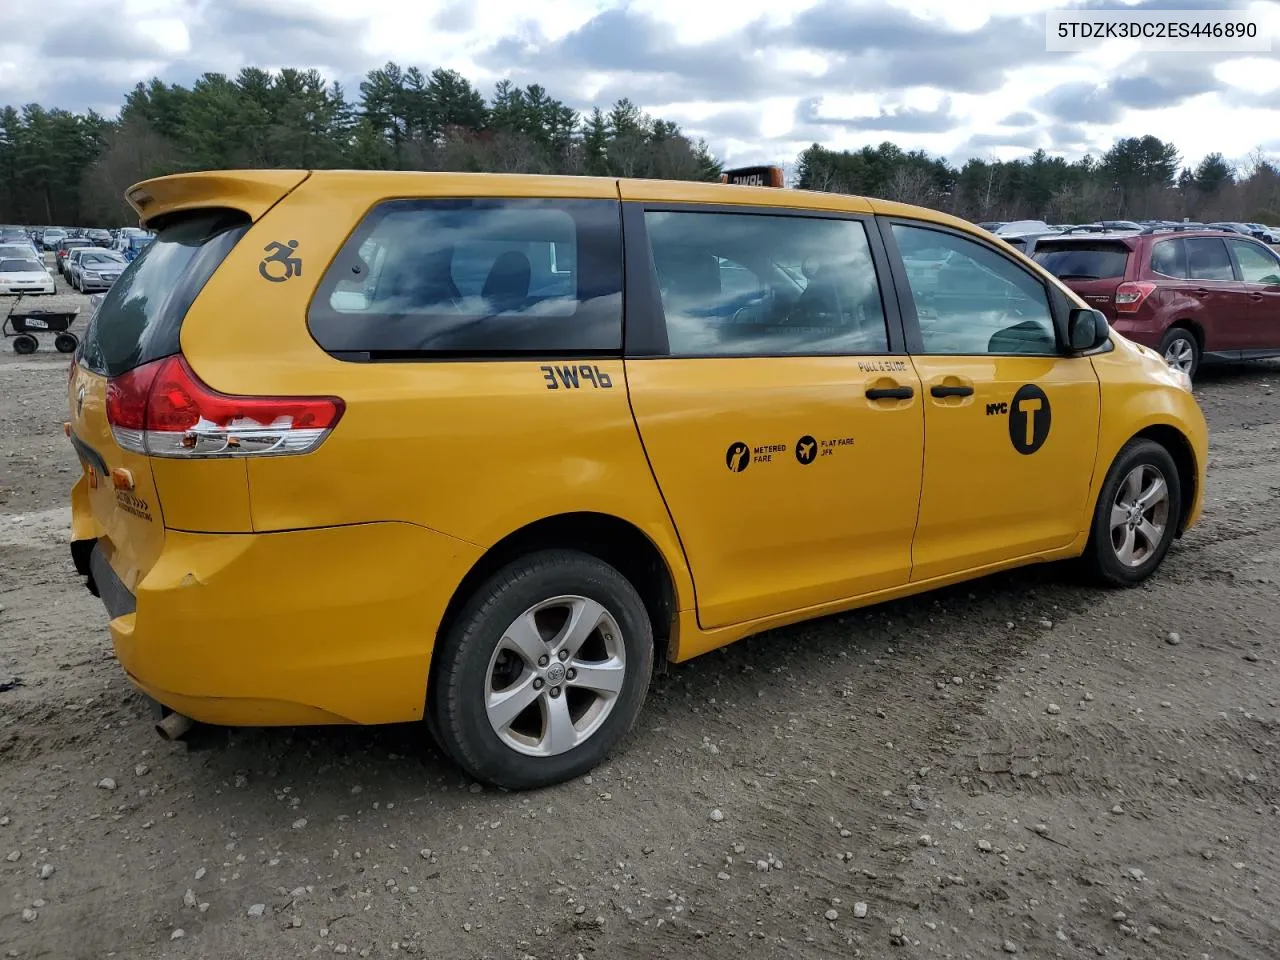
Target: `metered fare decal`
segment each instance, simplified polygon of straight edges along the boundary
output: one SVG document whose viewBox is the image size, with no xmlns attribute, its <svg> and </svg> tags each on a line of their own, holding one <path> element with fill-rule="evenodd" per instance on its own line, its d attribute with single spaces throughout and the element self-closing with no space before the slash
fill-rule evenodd
<svg viewBox="0 0 1280 960">
<path fill-rule="evenodd" d="M 772 443 L 753 446 L 744 441 L 736 441 L 730 444 L 724 455 L 725 466 L 732 473 L 743 473 L 751 464 L 770 464 L 788 461 L 786 454 L 791 453 L 798 464 L 808 466 L 836 454 L 840 449 L 855 446 L 854 437 L 819 438 L 809 434 L 801 435 L 794 443 Z"/>
</svg>

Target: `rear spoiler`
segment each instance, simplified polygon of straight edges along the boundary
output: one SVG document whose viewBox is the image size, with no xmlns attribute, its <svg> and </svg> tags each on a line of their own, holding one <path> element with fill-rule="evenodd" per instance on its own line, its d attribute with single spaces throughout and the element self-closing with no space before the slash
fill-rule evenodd
<svg viewBox="0 0 1280 960">
<path fill-rule="evenodd" d="M 751 166 L 726 170 L 721 174 L 720 182 L 730 184 L 781 188 L 785 186 L 783 169 L 778 166 Z"/>
<path fill-rule="evenodd" d="M 187 173 L 159 177 L 137 183 L 126 191 L 126 199 L 138 214 L 140 227 L 147 228 L 159 218 L 180 211 L 212 207 L 238 209 L 255 221 L 310 176 L 309 170 L 273 170 L 233 170 Z"/>
</svg>

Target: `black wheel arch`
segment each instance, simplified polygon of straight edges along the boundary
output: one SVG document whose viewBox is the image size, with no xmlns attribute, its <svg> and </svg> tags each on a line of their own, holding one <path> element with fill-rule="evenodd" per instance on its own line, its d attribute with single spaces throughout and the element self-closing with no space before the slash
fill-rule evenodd
<svg viewBox="0 0 1280 960">
<path fill-rule="evenodd" d="M 663 554 L 648 536 L 632 523 L 609 514 L 590 512 L 576 512 L 546 517 L 515 530 L 491 546 L 467 573 L 454 591 L 437 630 L 437 641 L 447 633 L 464 605 L 477 589 L 498 570 L 524 556 L 546 549 L 576 550 L 609 564 L 630 582 L 643 601 L 653 632 L 655 669 L 660 670 L 667 661 L 678 608 L 672 572 Z M 436 661 L 433 655 L 428 685 L 428 700 L 434 695 Z"/>
<path fill-rule="evenodd" d="M 1189 516 L 1198 491 L 1198 472 L 1195 454 L 1189 439 L 1177 428 L 1169 425 L 1154 425 L 1141 430 L 1130 439 L 1149 439 L 1165 448 L 1172 458 L 1177 469 L 1181 495 L 1180 514 L 1175 534 L 1180 537 L 1184 534 Z"/>
</svg>

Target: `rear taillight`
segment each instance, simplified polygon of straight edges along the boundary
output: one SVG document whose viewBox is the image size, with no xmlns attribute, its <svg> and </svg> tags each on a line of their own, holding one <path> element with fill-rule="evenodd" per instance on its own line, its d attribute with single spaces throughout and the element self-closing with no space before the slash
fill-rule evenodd
<svg viewBox="0 0 1280 960">
<path fill-rule="evenodd" d="M 1156 288 L 1156 284 L 1149 282 L 1124 282 L 1118 286 L 1115 295 L 1116 309 L 1118 313 L 1131 313 L 1136 312 L 1144 301 Z"/>
<path fill-rule="evenodd" d="M 200 381 L 180 354 L 140 366 L 108 382 L 106 412 L 115 440 L 123 449 L 158 457 L 188 458 L 299 454 L 316 450 L 336 424 L 345 410 L 343 400 L 333 397 L 263 397 L 235 396 L 217 392 Z"/>
</svg>

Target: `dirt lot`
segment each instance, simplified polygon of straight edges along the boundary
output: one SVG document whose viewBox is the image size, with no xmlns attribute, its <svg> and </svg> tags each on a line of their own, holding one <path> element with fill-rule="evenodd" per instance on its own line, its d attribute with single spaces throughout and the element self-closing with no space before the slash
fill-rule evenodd
<svg viewBox="0 0 1280 960">
<path fill-rule="evenodd" d="M 111 655 L 103 610 L 73 573 L 64 541 L 74 458 L 61 434 L 66 358 L 47 349 L 23 359 L 0 347 L 0 685 L 0 745 L 0 956 L 30 958 L 279 958 L 317 955 L 527 958 L 960 957 L 1272 958 L 1280 956 L 1280 588 L 1280 407 L 1278 367 L 1247 366 L 1207 373 L 1198 389 L 1214 433 L 1205 522 L 1178 545 L 1157 580 L 1138 591 L 1105 593 L 1079 587 L 1060 569 L 1033 570 L 756 638 L 671 671 L 657 682 L 639 728 L 610 766 L 569 785 L 525 796 L 479 789 L 438 756 L 421 729 L 208 731 L 185 745 L 161 742 Z"/>
</svg>

